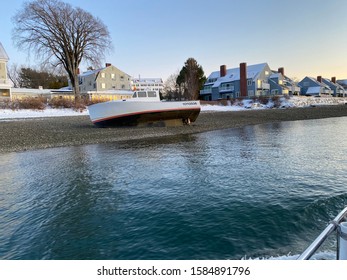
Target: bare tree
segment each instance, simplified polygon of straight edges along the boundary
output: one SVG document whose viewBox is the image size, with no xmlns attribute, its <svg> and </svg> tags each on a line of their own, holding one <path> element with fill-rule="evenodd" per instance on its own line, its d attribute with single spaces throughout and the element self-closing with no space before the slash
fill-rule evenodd
<svg viewBox="0 0 347 280">
<path fill-rule="evenodd" d="M 7 68 L 7 73 L 9 78 L 13 84 L 14 89 L 15 88 L 17 88 L 21 87 L 19 75 L 21 66 L 18 66 L 18 64 L 14 63 L 10 65 L 8 63 Z"/>
<path fill-rule="evenodd" d="M 164 97 L 170 100 L 173 99 L 179 99 L 179 95 L 178 86 L 176 82 L 177 78 L 179 74 L 179 69 L 176 73 L 172 74 L 168 77 L 164 83 L 163 94 Z"/>
<path fill-rule="evenodd" d="M 55 66 L 62 65 L 66 71 L 73 87 L 76 101 L 80 99 L 78 72 L 79 66 L 82 60 L 89 62 L 94 65 L 100 65 L 101 60 L 104 56 L 104 52 L 111 48 L 111 41 L 108 29 L 100 19 L 94 17 L 89 13 L 80 8 L 74 8 L 69 4 L 56 0 L 38 0 L 24 3 L 24 7 L 13 18 L 14 23 L 13 38 L 18 48 L 34 52 L 43 64 L 51 63 Z"/>
</svg>

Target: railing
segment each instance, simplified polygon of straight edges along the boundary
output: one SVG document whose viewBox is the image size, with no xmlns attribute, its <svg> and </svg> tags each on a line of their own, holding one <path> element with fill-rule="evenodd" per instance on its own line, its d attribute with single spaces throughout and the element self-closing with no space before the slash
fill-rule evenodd
<svg viewBox="0 0 347 280">
<path fill-rule="evenodd" d="M 344 221 L 346 219 L 347 213 L 347 208 L 346 206 L 335 218 L 311 244 L 297 259 L 298 260 L 309 260 L 312 256 L 324 242 L 330 234 L 334 232 L 340 228 L 340 223 Z M 337 240 L 337 259 L 339 259 L 340 251 L 340 239 L 338 235 Z M 339 234 L 342 235 L 346 235 L 343 232 Z M 347 248 L 344 248 L 344 250 L 347 250 Z"/>
<path fill-rule="evenodd" d="M 200 90 L 200 94 L 208 94 L 212 93 L 212 88 L 208 88 L 210 89 L 206 89 Z"/>
</svg>

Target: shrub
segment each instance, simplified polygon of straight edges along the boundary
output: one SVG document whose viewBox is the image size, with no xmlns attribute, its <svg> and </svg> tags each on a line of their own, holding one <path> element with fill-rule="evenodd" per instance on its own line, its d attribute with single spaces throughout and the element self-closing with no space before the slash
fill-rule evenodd
<svg viewBox="0 0 347 280">
<path fill-rule="evenodd" d="M 281 96 L 273 96 L 272 99 L 275 108 L 279 108 L 281 105 Z"/>
<path fill-rule="evenodd" d="M 260 96 L 257 98 L 259 103 L 264 105 L 268 104 L 268 103 L 270 99 L 268 96 Z"/>
<path fill-rule="evenodd" d="M 11 106 L 12 108 L 10 109 L 25 109 L 40 110 L 44 110 L 46 107 L 46 102 L 47 102 L 46 98 L 42 97 L 25 97 L 25 98 L 13 100 Z"/>
<path fill-rule="evenodd" d="M 50 99 L 48 103 L 50 107 L 55 108 L 73 108 L 74 103 L 75 102 L 71 100 L 66 98 L 55 97 L 51 99 Z"/>
</svg>

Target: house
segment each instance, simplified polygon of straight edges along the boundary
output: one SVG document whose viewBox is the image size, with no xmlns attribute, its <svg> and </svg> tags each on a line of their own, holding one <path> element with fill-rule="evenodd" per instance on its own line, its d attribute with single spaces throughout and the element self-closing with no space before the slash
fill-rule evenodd
<svg viewBox="0 0 347 280">
<path fill-rule="evenodd" d="M 298 87 L 294 81 L 286 76 L 285 76 L 283 67 L 279 68 L 278 67 L 278 71 L 272 71 L 272 73 L 270 76 L 268 81 L 270 85 L 270 91 L 271 95 L 299 95 L 300 93 L 300 87 Z"/>
<path fill-rule="evenodd" d="M 333 92 L 329 86 L 322 81 L 322 76 L 318 76 L 317 79 L 310 77 L 306 76 L 305 78 L 301 80 L 298 84 L 300 86 L 301 90 L 301 95 L 310 96 L 333 95 Z"/>
<path fill-rule="evenodd" d="M 109 63 L 106 63 L 105 67 L 100 69 L 92 70 L 87 71 L 79 75 L 79 80 L 80 90 L 81 94 L 87 93 L 89 91 L 94 91 L 99 92 L 97 91 L 118 90 L 131 90 L 131 77 L 127 74 Z"/>
<path fill-rule="evenodd" d="M 8 78 L 7 73 L 7 63 L 9 60 L 9 58 L 3 46 L 0 41 L 0 99 L 10 99 L 11 97 L 11 84 Z"/>
<path fill-rule="evenodd" d="M 156 91 L 160 92 L 163 90 L 164 86 L 163 80 L 160 78 L 142 78 L 138 77 L 140 78 L 133 78 L 132 81 L 132 89 L 138 91 L 145 91 L 147 90 L 152 91 Z"/>
<path fill-rule="evenodd" d="M 344 97 L 345 95 L 345 91 L 344 87 L 336 82 L 336 77 L 332 77 L 331 80 L 324 78 L 322 78 L 323 83 L 329 86 L 333 92 L 333 96 L 336 97 Z"/>
<path fill-rule="evenodd" d="M 220 66 L 220 71 L 213 72 L 209 75 L 203 88 L 200 92 L 200 98 L 204 100 L 210 100 L 227 99 L 232 98 L 261 96 L 270 94 L 270 84 L 268 83 L 268 79 L 271 74 L 271 70 L 267 63 L 258 64 L 247 66 L 247 63 L 240 63 L 240 67 L 237 68 L 227 69 L 225 65 Z"/>
<path fill-rule="evenodd" d="M 344 93 L 342 97 L 346 97 L 347 95 L 347 79 L 342 79 L 344 80 L 338 80 L 335 82 L 344 88 Z"/>
</svg>

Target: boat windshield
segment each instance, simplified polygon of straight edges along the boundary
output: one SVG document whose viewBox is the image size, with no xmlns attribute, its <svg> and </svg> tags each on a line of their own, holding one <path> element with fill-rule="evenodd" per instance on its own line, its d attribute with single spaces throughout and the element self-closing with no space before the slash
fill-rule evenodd
<svg viewBox="0 0 347 280">
<path fill-rule="evenodd" d="M 157 92 L 155 91 L 147 91 L 149 92 L 143 91 L 137 91 L 139 92 L 134 92 L 133 97 L 134 98 L 147 98 L 145 97 L 156 98 L 157 96 Z"/>
<path fill-rule="evenodd" d="M 157 97 L 156 92 L 154 91 L 148 91 L 148 97 Z"/>
</svg>

